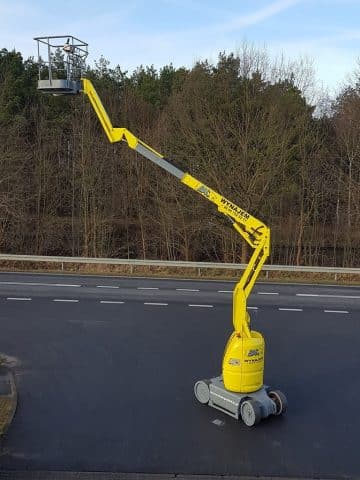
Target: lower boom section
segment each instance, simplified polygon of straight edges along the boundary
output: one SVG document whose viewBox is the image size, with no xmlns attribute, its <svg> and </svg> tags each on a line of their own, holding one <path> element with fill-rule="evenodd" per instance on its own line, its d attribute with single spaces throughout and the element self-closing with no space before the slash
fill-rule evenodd
<svg viewBox="0 0 360 480">
<path fill-rule="evenodd" d="M 271 415 L 280 415 L 286 411 L 287 405 L 287 401 L 285 396 L 280 390 L 273 390 L 269 387 L 264 385 L 257 391 L 249 393 L 236 393 L 225 389 L 222 376 L 218 376 L 209 380 L 201 380 L 197 382 L 194 387 L 195 396 L 200 403 L 206 404 L 231 416 L 238 420 L 240 417 L 246 425 L 250 427 L 258 423 L 263 419 Z"/>
</svg>

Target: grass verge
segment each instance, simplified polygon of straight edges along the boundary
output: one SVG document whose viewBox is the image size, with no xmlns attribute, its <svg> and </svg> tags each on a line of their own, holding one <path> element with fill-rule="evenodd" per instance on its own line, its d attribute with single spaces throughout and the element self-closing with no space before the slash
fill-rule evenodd
<svg viewBox="0 0 360 480">
<path fill-rule="evenodd" d="M 0 437 L 5 434 L 10 425 L 15 414 L 16 409 L 17 405 L 17 392 L 15 383 L 13 375 L 11 371 L 5 364 L 4 360 L 1 357 L 0 362 L 1 362 L 0 369 Z"/>
<path fill-rule="evenodd" d="M 40 273 L 84 274 L 91 275 L 136 276 L 163 277 L 176 278 L 210 279 L 223 280 L 238 280 L 241 276 L 243 270 L 189 267 L 169 267 L 130 265 L 109 265 L 74 263 L 63 263 L 61 268 L 60 263 L 42 262 L 1 261 L 0 264 L 0 271 Z M 360 275 L 352 274 L 316 273 L 306 272 L 290 272 L 267 271 L 259 273 L 259 281 L 282 282 L 331 283 L 349 285 L 360 285 Z"/>
</svg>

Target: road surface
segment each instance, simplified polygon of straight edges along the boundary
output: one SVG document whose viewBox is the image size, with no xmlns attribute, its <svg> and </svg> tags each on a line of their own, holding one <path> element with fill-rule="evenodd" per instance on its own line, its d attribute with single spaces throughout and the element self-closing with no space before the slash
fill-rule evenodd
<svg viewBox="0 0 360 480">
<path fill-rule="evenodd" d="M 49 470 L 186 474 L 270 476 L 320 478 L 360 478 L 359 432 L 360 420 L 358 403 L 360 396 L 360 287 L 265 284 L 257 283 L 249 302 L 253 328 L 261 331 L 266 338 L 265 382 L 284 391 L 288 397 L 289 409 L 285 417 L 271 417 L 252 429 L 217 411 L 197 403 L 192 392 L 196 380 L 219 375 L 224 346 L 231 331 L 231 282 L 170 280 L 159 279 L 19 274 L 0 274 L 0 351 L 17 359 L 16 376 L 19 394 L 18 412 L 2 445 L 0 464 L 1 471 Z"/>
</svg>

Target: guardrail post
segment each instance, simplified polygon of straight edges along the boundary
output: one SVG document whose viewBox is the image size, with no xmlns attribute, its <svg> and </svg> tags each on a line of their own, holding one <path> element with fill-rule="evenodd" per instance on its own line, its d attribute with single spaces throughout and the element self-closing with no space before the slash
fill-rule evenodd
<svg viewBox="0 0 360 480">
<path fill-rule="evenodd" d="M 201 269 L 202 268 L 198 267 L 198 275 L 200 278 L 201 274 Z"/>
<path fill-rule="evenodd" d="M 61 262 L 61 269 L 63 272 L 64 268 L 64 262 Z"/>
<path fill-rule="evenodd" d="M 335 273 L 335 281 L 337 281 L 338 277 L 337 273 Z"/>
<path fill-rule="evenodd" d="M 266 270 L 266 279 L 269 279 L 269 270 Z"/>
</svg>

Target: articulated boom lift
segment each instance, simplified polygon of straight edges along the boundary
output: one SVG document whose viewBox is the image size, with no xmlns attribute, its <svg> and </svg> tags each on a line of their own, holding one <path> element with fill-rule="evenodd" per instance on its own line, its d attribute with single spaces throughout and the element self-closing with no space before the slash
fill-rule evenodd
<svg viewBox="0 0 360 480">
<path fill-rule="evenodd" d="M 222 363 L 222 375 L 210 379 L 197 381 L 194 387 L 195 395 L 199 402 L 213 407 L 237 419 L 241 417 L 246 425 L 252 426 L 270 415 L 280 415 L 286 410 L 287 402 L 285 395 L 280 390 L 274 390 L 263 384 L 265 343 L 261 334 L 251 329 L 249 315 L 247 311 L 247 300 L 264 263 L 269 254 L 270 230 L 265 224 L 204 184 L 188 173 L 181 170 L 168 161 L 165 157 L 124 128 L 113 127 L 105 109 L 91 81 L 81 76 L 87 53 L 87 44 L 71 36 L 35 38 L 39 45 L 45 45 L 48 53 L 48 61 L 44 62 L 39 52 L 39 77 L 38 90 L 58 95 L 83 93 L 87 95 L 109 141 L 113 143 L 123 141 L 132 149 L 165 170 L 193 190 L 197 192 L 214 204 L 231 222 L 234 228 L 254 250 L 248 265 L 236 286 L 233 295 L 233 321 L 234 331 L 227 342 Z M 61 47 L 66 56 L 65 61 L 61 66 L 66 75 L 60 73 L 53 61 L 52 49 Z"/>
</svg>

